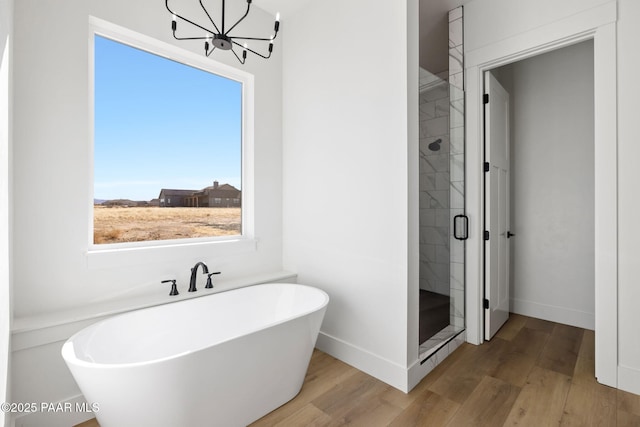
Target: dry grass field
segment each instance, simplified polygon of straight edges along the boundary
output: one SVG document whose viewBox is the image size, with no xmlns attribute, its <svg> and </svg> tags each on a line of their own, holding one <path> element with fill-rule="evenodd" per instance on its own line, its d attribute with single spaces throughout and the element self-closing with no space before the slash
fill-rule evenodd
<svg viewBox="0 0 640 427">
<path fill-rule="evenodd" d="M 241 208 L 169 208 L 147 207 L 108 207 L 95 205 L 94 210 L 94 243 L 96 244 L 161 240 L 216 236 L 239 235 L 241 231 Z"/>
</svg>

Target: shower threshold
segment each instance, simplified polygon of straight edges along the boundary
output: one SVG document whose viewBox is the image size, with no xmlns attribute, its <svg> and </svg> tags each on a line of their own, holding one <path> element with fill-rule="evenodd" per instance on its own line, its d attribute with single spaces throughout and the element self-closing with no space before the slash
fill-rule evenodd
<svg viewBox="0 0 640 427">
<path fill-rule="evenodd" d="M 462 332 L 466 329 L 463 327 L 457 327 L 453 325 L 449 325 L 443 329 L 431 338 L 419 346 L 419 358 L 421 365 L 439 350 L 446 345 Z"/>
</svg>

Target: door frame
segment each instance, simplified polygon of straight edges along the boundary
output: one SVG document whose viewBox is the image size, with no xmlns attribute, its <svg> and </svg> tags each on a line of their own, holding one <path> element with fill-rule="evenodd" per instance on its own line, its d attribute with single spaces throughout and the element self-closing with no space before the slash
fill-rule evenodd
<svg viewBox="0 0 640 427">
<path fill-rule="evenodd" d="M 467 341 L 473 344 L 482 344 L 484 323 L 482 306 L 484 243 L 482 232 L 484 222 L 483 201 L 483 107 L 482 100 L 484 71 L 584 41 L 592 39 L 594 43 L 594 86 L 595 216 L 595 306 L 596 354 L 595 371 L 598 382 L 614 387 L 618 386 L 618 363 L 617 316 L 618 281 L 617 220 L 618 216 L 617 195 L 617 49 L 616 33 L 617 3 L 612 1 L 601 6 L 581 12 L 509 38 L 465 53 L 466 93 L 466 151 L 465 174 L 467 178 L 466 204 L 470 222 L 470 232 L 466 247 L 466 303 Z"/>
</svg>

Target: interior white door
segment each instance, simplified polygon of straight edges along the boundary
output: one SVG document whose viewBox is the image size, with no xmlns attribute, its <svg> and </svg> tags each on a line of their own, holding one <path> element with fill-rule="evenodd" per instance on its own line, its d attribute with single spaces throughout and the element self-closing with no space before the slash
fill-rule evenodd
<svg viewBox="0 0 640 427">
<path fill-rule="evenodd" d="M 508 320 L 509 310 L 509 203 L 509 94 L 490 72 L 485 72 L 484 112 L 485 116 L 485 243 L 485 339 L 490 340 L 503 324 Z"/>
</svg>

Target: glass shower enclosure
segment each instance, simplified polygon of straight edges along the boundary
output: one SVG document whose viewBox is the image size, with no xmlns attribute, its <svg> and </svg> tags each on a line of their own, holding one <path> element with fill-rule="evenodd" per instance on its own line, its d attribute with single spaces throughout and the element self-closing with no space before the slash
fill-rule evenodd
<svg viewBox="0 0 640 427">
<path fill-rule="evenodd" d="M 419 205 L 420 237 L 420 313 L 419 317 L 420 361 L 428 357 L 461 333 L 465 327 L 464 284 L 464 242 L 467 232 L 467 222 L 464 213 L 464 92 L 444 79 L 420 68 L 419 116 L 420 120 Z"/>
</svg>

